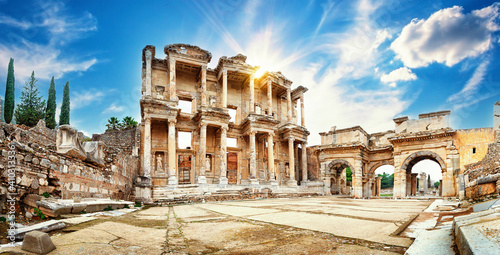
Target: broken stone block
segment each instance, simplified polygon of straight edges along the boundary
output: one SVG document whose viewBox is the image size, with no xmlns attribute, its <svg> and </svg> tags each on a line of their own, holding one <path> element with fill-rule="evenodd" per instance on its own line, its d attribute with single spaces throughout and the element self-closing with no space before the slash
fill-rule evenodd
<svg viewBox="0 0 500 255">
<path fill-rule="evenodd" d="M 42 160 L 41 158 L 40 165 L 46 167 L 50 167 L 50 161 L 47 159 L 43 158 Z"/>
<path fill-rule="evenodd" d="M 58 163 L 59 161 L 57 157 L 53 155 L 49 155 L 49 160 L 55 163 Z"/>
<path fill-rule="evenodd" d="M 87 157 L 86 161 L 92 163 L 94 163 L 102 167 L 103 167 L 105 163 L 104 160 L 104 151 L 103 153 L 104 147 L 104 143 L 100 141 L 91 141 L 89 142 L 83 142 L 82 146 L 87 155 Z"/>
<path fill-rule="evenodd" d="M 36 203 L 36 202 L 41 200 L 41 196 L 34 194 L 27 194 L 23 200 L 24 203 L 32 207 L 38 207 Z"/>
<path fill-rule="evenodd" d="M 86 159 L 87 155 L 81 145 L 80 139 L 78 133 L 76 129 L 68 125 L 61 125 L 57 130 L 57 137 L 56 142 L 57 152 L 63 154 L 78 158 L 82 160 Z"/>
<path fill-rule="evenodd" d="M 70 214 L 72 210 L 72 206 L 69 204 L 65 204 L 54 202 L 50 202 L 45 200 L 41 200 L 36 202 L 36 204 L 41 211 L 47 216 L 55 218 L 63 214 Z"/>
<path fill-rule="evenodd" d="M 31 231 L 25 235 L 25 238 L 22 246 L 22 250 L 35 253 L 38 254 L 45 254 L 57 248 L 55 246 L 53 243 L 50 238 L 50 236 L 46 233 L 39 231 Z"/>
<path fill-rule="evenodd" d="M 32 163 L 36 165 L 40 164 L 39 163 L 39 159 L 35 157 L 32 159 Z"/>
<path fill-rule="evenodd" d="M 14 235 L 17 240 L 21 240 L 24 239 L 26 234 L 33 231 L 49 232 L 54 230 L 58 230 L 62 229 L 66 226 L 65 223 L 59 220 L 50 220 L 48 221 L 43 222 L 33 225 L 24 227 L 20 227 L 15 230 Z"/>
<path fill-rule="evenodd" d="M 73 214 L 80 213 L 85 210 L 86 210 L 87 205 L 83 203 L 75 203 L 73 204 L 72 205 L 72 212 Z"/>
</svg>

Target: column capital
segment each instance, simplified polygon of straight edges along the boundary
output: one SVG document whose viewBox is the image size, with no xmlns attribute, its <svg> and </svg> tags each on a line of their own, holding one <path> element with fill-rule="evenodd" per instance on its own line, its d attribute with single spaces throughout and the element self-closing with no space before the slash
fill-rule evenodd
<svg viewBox="0 0 500 255">
<path fill-rule="evenodd" d="M 171 57 L 169 57 L 168 60 L 169 64 L 175 64 L 176 63 L 176 59 Z"/>
<path fill-rule="evenodd" d="M 168 119 L 168 123 L 170 124 L 174 123 L 172 124 L 176 124 L 177 120 L 175 119 Z"/>
<path fill-rule="evenodd" d="M 225 130 L 223 131 L 228 131 L 228 129 L 229 129 L 227 125 L 221 125 L 220 130 L 222 131 Z"/>
<path fill-rule="evenodd" d="M 254 130 L 250 130 L 252 131 L 249 131 L 249 135 L 254 135 L 254 137 L 257 133 L 258 132 Z"/>
<path fill-rule="evenodd" d="M 289 135 L 288 140 L 294 142 L 295 141 L 295 137 L 291 136 L 290 137 Z"/>
<path fill-rule="evenodd" d="M 206 71 L 207 69 L 207 65 L 201 65 L 201 69 L 202 71 Z"/>
<path fill-rule="evenodd" d="M 208 124 L 204 122 L 200 122 L 198 126 L 201 128 L 202 127 L 207 127 L 208 125 Z"/>
<path fill-rule="evenodd" d="M 227 69 L 225 68 L 222 69 L 222 74 L 225 75 L 227 75 Z"/>
<path fill-rule="evenodd" d="M 272 131 L 268 132 L 269 137 L 270 136 L 273 137 L 275 136 L 275 132 L 273 131 Z"/>
<path fill-rule="evenodd" d="M 151 122 L 151 118 L 145 118 L 144 120 L 145 124 L 150 124 Z"/>
</svg>

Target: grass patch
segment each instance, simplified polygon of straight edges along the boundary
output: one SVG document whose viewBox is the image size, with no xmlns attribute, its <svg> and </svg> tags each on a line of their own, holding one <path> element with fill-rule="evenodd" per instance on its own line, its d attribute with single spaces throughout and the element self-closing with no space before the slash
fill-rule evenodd
<svg viewBox="0 0 500 255">
<path fill-rule="evenodd" d="M 392 194 L 382 194 L 379 196 L 384 197 L 391 197 L 394 195 Z"/>
</svg>

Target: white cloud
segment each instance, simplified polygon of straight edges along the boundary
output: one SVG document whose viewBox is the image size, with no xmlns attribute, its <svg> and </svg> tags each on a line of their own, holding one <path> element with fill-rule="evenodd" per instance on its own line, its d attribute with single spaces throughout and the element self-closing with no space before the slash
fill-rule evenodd
<svg viewBox="0 0 500 255">
<path fill-rule="evenodd" d="M 103 114 L 106 113 L 116 113 L 121 112 L 125 109 L 124 106 L 118 105 L 117 105 L 114 103 L 112 104 L 102 112 Z"/>
<path fill-rule="evenodd" d="M 33 22 L 25 20 L 20 20 L 0 13 L 0 26 L 7 26 L 18 29 L 17 32 L 11 32 L 5 35 L 6 43 L 0 44 L 0 70 L 6 70 L 10 57 L 14 58 L 17 84 L 24 84 L 24 82 L 30 75 L 34 69 L 37 79 L 50 79 L 51 76 L 58 78 L 62 77 L 65 73 L 72 72 L 86 71 L 97 62 L 97 58 L 91 58 L 83 59 L 79 56 L 69 55 L 65 55 L 61 50 L 61 46 L 88 35 L 88 32 L 97 30 L 97 20 L 89 13 L 84 13 L 79 16 L 68 15 L 62 2 L 46 1 L 40 1 L 38 6 L 31 8 L 34 10 L 33 17 Z M 33 39 L 42 36 L 47 38 L 46 43 L 35 42 Z"/>
<path fill-rule="evenodd" d="M 380 79 L 382 83 L 389 83 L 389 86 L 394 87 L 396 87 L 396 82 L 399 81 L 407 81 L 416 80 L 417 76 L 412 72 L 412 70 L 406 67 L 402 67 L 392 71 L 388 74 L 383 74 Z"/>
<path fill-rule="evenodd" d="M 91 89 L 91 90 L 83 92 L 73 92 L 71 97 L 70 100 L 70 108 L 71 110 L 75 110 L 86 106 L 94 102 L 98 102 L 103 98 L 105 94 L 101 91 L 96 91 L 95 89 Z"/>
<path fill-rule="evenodd" d="M 446 100 L 453 105 L 453 110 L 458 110 L 475 104 L 486 99 L 496 95 L 495 93 L 490 93 L 483 95 L 479 95 L 478 91 L 482 83 L 487 72 L 487 68 L 490 62 L 488 59 L 479 65 L 474 72 L 471 78 L 467 82 L 460 92 L 453 94 Z"/>
<path fill-rule="evenodd" d="M 493 5 L 467 14 L 462 14 L 463 8 L 456 6 L 440 10 L 432 14 L 427 20 L 423 19 L 421 20 L 415 19 L 409 24 L 404 27 L 399 37 L 391 44 L 391 48 L 406 66 L 411 68 L 424 67 L 434 62 L 446 64 L 448 66 L 452 66 L 469 57 L 475 57 L 487 51 L 491 47 L 492 39 L 492 32 L 500 30 L 496 22 L 499 16 L 499 3 L 494 3 Z"/>
</svg>

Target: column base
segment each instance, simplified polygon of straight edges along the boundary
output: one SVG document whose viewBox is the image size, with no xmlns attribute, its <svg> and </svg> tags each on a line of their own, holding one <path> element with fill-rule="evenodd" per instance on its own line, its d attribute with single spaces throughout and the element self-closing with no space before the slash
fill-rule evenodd
<svg viewBox="0 0 500 255">
<path fill-rule="evenodd" d="M 177 186 L 178 184 L 178 180 L 176 176 L 170 176 L 168 179 L 168 186 Z"/>
<path fill-rule="evenodd" d="M 297 183 L 297 181 L 295 180 L 288 180 L 287 182 L 287 186 L 298 186 Z"/>
<path fill-rule="evenodd" d="M 250 185 L 259 185 L 259 180 L 256 178 L 250 178 Z"/>
<path fill-rule="evenodd" d="M 275 180 L 273 179 L 269 181 L 269 184 L 272 186 L 278 186 L 278 182 Z"/>
<path fill-rule="evenodd" d="M 220 177 L 219 180 L 219 185 L 228 185 L 228 179 L 225 177 Z"/>
<path fill-rule="evenodd" d="M 206 184 L 207 184 L 207 181 L 205 176 L 198 176 L 198 184 L 203 184 L 201 185 Z"/>
</svg>

